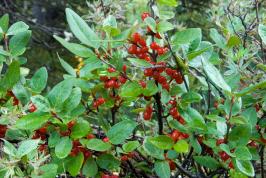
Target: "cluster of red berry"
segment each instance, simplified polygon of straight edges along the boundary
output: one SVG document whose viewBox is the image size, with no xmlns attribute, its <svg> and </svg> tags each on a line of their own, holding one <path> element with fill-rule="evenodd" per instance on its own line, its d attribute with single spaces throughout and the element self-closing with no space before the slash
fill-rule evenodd
<svg viewBox="0 0 266 178">
<path fill-rule="evenodd" d="M 7 130 L 7 126 L 5 125 L 0 125 L 0 138 L 4 138 Z"/>
<path fill-rule="evenodd" d="M 147 105 L 143 114 L 143 116 L 144 120 L 150 120 L 152 116 L 153 110 L 152 106 L 150 105 L 148 105 L 148 107 Z"/>
<path fill-rule="evenodd" d="M 99 98 L 95 101 L 93 103 L 93 107 L 96 108 L 97 108 L 101 105 L 105 103 L 105 99 L 101 97 Z"/>
<path fill-rule="evenodd" d="M 190 136 L 188 134 L 184 133 L 181 132 L 177 130 L 173 130 L 171 134 L 167 135 L 172 138 L 173 141 L 176 142 L 183 139 L 186 139 Z"/>
<path fill-rule="evenodd" d="M 72 149 L 69 155 L 75 157 L 73 156 L 77 156 L 79 152 L 82 152 L 84 156 L 85 160 L 90 157 L 92 156 L 92 152 L 86 148 L 82 146 L 82 145 L 78 140 L 74 140 L 72 143 L 73 145 Z"/>
<path fill-rule="evenodd" d="M 135 155 L 135 153 L 133 152 L 132 152 L 122 155 L 120 159 L 122 160 L 120 161 L 125 161 L 129 160 L 129 159 L 134 157 Z"/>
<path fill-rule="evenodd" d="M 175 99 L 173 99 L 168 102 L 171 106 L 170 111 L 169 109 L 169 113 L 173 118 L 174 119 L 175 119 L 181 123 L 182 125 L 185 124 L 185 120 L 184 119 L 179 113 L 177 109 L 177 103 Z"/>
<path fill-rule="evenodd" d="M 38 150 L 41 152 L 43 152 L 47 153 L 48 145 L 47 147 L 47 142 L 46 142 L 47 140 L 46 141 L 47 135 L 47 126 L 45 126 L 35 131 L 34 136 L 33 134 L 32 139 L 40 139 L 45 142 L 45 143 L 44 143 L 40 145 L 39 146 Z"/>
<path fill-rule="evenodd" d="M 102 76 L 101 75 L 100 80 L 104 82 L 104 86 L 106 89 L 113 88 L 118 89 L 122 84 L 126 83 L 127 80 L 128 79 L 121 75 L 118 77 L 114 77 Z M 110 73 L 116 72 L 116 69 L 111 67 L 110 67 L 106 70 Z M 127 66 L 125 65 L 123 65 L 123 72 L 126 73 Z"/>
</svg>

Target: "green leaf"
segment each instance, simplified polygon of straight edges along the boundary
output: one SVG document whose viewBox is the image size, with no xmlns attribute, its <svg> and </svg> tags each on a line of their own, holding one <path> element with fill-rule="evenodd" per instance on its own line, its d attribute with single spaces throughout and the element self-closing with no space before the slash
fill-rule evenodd
<svg viewBox="0 0 266 178">
<path fill-rule="evenodd" d="M 182 94 L 182 101 L 181 99 L 182 103 L 187 103 L 187 104 L 196 102 L 200 102 L 201 98 L 202 99 L 201 95 L 195 92 L 192 91 Z"/>
<path fill-rule="evenodd" d="M 201 154 L 202 150 L 202 148 L 200 144 L 197 139 L 193 136 L 190 136 L 189 138 L 191 146 L 193 147 L 196 153 Z"/>
<path fill-rule="evenodd" d="M 156 173 L 159 177 L 160 178 L 170 178 L 171 174 L 170 168 L 168 162 L 166 161 L 156 161 L 154 165 L 154 168 Z"/>
<path fill-rule="evenodd" d="M 19 100 L 23 106 L 24 105 L 27 104 L 29 102 L 31 94 L 30 91 L 25 88 L 22 83 L 18 82 L 13 88 L 12 90 L 17 99 L 19 99 Z"/>
<path fill-rule="evenodd" d="M 47 82 L 48 77 L 48 73 L 45 67 L 43 67 L 41 68 L 35 72 L 35 73 L 31 79 L 29 84 L 32 90 L 37 93 L 41 93 L 41 91 L 45 89 Z"/>
<path fill-rule="evenodd" d="M 69 80 L 64 80 L 55 86 L 49 93 L 47 97 L 52 107 L 57 108 L 61 106 L 64 102 L 70 95 L 72 91 L 72 82 Z"/>
<path fill-rule="evenodd" d="M 174 27 L 170 22 L 166 21 L 160 21 L 157 25 L 157 30 L 159 33 L 163 33 L 170 30 L 174 29 Z"/>
<path fill-rule="evenodd" d="M 47 178 L 56 177 L 57 173 L 58 165 L 56 164 L 46 164 L 40 167 L 41 177 L 42 178 Z"/>
<path fill-rule="evenodd" d="M 249 125 L 241 125 L 234 127 L 232 130 L 229 134 L 229 141 L 235 142 L 238 146 L 245 145 L 247 144 L 250 138 L 251 134 L 251 129 Z"/>
<path fill-rule="evenodd" d="M 59 42 L 66 48 L 71 52 L 76 55 L 82 57 L 86 58 L 87 57 L 91 57 L 89 56 L 93 55 L 93 53 L 90 49 L 82 45 L 74 43 L 71 43 L 66 41 L 62 38 L 55 35 L 54 34 L 54 38 Z"/>
<path fill-rule="evenodd" d="M 248 108 L 242 112 L 242 116 L 246 117 L 245 118 L 250 124 L 252 128 L 255 127 L 256 123 L 257 125 L 257 113 L 254 107 L 249 107 L 251 108 Z"/>
<path fill-rule="evenodd" d="M 164 154 L 164 150 L 159 149 L 151 143 L 149 141 L 149 137 L 145 139 L 143 145 L 143 147 L 146 153 L 151 156 L 158 159 L 163 160 L 165 159 Z"/>
<path fill-rule="evenodd" d="M 71 138 L 76 139 L 81 138 L 85 136 L 91 131 L 91 126 L 90 128 L 89 122 L 88 122 L 85 120 L 79 119 L 81 120 L 78 120 L 76 124 L 72 127 L 71 132 Z"/>
<path fill-rule="evenodd" d="M 99 48 L 100 45 L 98 36 L 96 34 L 87 24 L 81 17 L 72 10 L 68 8 L 66 8 L 66 11 L 67 21 L 69 25 L 71 30 L 73 33 L 82 43 L 95 48 Z"/>
<path fill-rule="evenodd" d="M 117 145 L 115 144 L 120 144 L 122 143 L 130 136 L 137 125 L 138 124 L 134 121 L 130 120 L 125 120 L 118 123 L 111 127 L 111 129 L 107 132 L 107 136 L 110 140 L 111 143 Z"/>
<path fill-rule="evenodd" d="M 235 95 L 239 97 L 249 94 L 247 93 L 249 93 L 253 92 L 258 89 L 259 89 L 261 90 L 266 88 L 266 81 L 261 81 L 263 82 L 257 83 L 254 85 L 252 85 L 252 84 L 242 90 Z"/>
<path fill-rule="evenodd" d="M 26 31 L 18 33 L 10 39 L 9 48 L 10 48 L 10 52 L 13 56 L 17 56 L 21 55 L 25 52 L 26 48 L 26 46 L 28 43 L 30 39 L 31 35 L 31 31 Z"/>
<path fill-rule="evenodd" d="M 62 159 L 68 156 L 71 151 L 72 147 L 72 142 L 70 138 L 68 137 L 62 137 L 58 143 L 56 144 L 55 149 L 55 153 L 58 158 Z"/>
<path fill-rule="evenodd" d="M 73 88 L 71 93 L 68 99 L 64 102 L 63 109 L 63 110 L 68 112 L 72 110 L 78 106 L 81 100 L 82 94 L 81 89 L 78 87 L 74 88 Z"/>
<path fill-rule="evenodd" d="M 214 170 L 220 167 L 220 165 L 218 161 L 217 161 L 213 158 L 209 156 L 195 156 L 193 157 L 195 161 L 199 164 L 205 166 L 203 167 L 209 168 Z"/>
<path fill-rule="evenodd" d="M 143 95 L 146 96 L 151 96 L 155 95 L 158 91 L 159 90 L 155 82 L 156 81 L 151 80 L 148 80 L 146 83 L 147 87 L 146 85 L 146 88 L 143 89 Z"/>
<path fill-rule="evenodd" d="M 23 156 L 28 154 L 34 150 L 36 150 L 38 146 L 38 143 L 41 141 L 38 139 L 34 139 L 36 140 L 26 140 L 21 142 L 19 147 L 17 151 L 17 156 L 21 158 L 22 156 L 23 158 Z"/>
<path fill-rule="evenodd" d="M 142 92 L 142 88 L 139 84 L 138 82 L 134 81 L 127 81 L 120 89 L 120 96 L 124 98 L 136 97 L 140 95 Z"/>
<path fill-rule="evenodd" d="M 258 32 L 260 36 L 260 37 L 265 45 L 266 45 L 266 26 L 262 24 L 259 24 L 258 28 Z"/>
<path fill-rule="evenodd" d="M 198 131 L 206 131 L 207 129 L 207 127 L 205 123 L 204 119 L 200 113 L 196 110 L 190 107 L 187 109 L 187 113 L 190 119 L 188 122 L 190 128 L 194 129 Z"/>
<path fill-rule="evenodd" d="M 240 171 L 248 176 L 253 177 L 255 174 L 254 168 L 251 162 L 246 160 L 236 160 L 236 165 L 237 167 Z"/>
<path fill-rule="evenodd" d="M 102 140 L 98 139 L 90 139 L 89 141 L 88 139 L 87 145 L 86 143 L 87 148 L 93 150 L 102 152 L 105 151 L 109 150 L 111 148 L 111 144 L 109 143 L 103 142 Z"/>
<path fill-rule="evenodd" d="M 155 146 L 159 148 L 159 149 L 168 150 L 166 149 L 171 149 L 173 147 L 174 143 L 172 139 L 168 136 L 162 135 L 160 135 L 155 137 L 151 137 L 147 140 Z"/>
<path fill-rule="evenodd" d="M 189 150 L 189 146 L 187 142 L 188 141 L 183 140 L 179 140 L 177 143 L 176 142 L 174 146 L 173 146 L 175 151 L 178 153 L 187 153 Z"/>
<path fill-rule="evenodd" d="M 136 58 L 128 58 L 128 62 L 129 60 L 134 66 L 139 67 L 152 67 L 152 65 L 148 62 L 144 60 Z"/>
<path fill-rule="evenodd" d="M 2 32 L 6 32 L 8 30 L 9 22 L 9 15 L 8 14 L 4 14 L 0 19 L 0 28 L 4 31 Z"/>
<path fill-rule="evenodd" d="M 165 5 L 169 6 L 176 7 L 178 4 L 177 0 L 157 0 L 157 2 L 161 5 Z"/>
<path fill-rule="evenodd" d="M 15 157 L 17 155 L 17 151 L 14 145 L 9 142 L 8 141 L 3 139 L 4 143 L 3 150 L 3 152 L 13 157 Z"/>
<path fill-rule="evenodd" d="M 96 161 L 100 168 L 105 169 L 109 171 L 116 169 L 120 166 L 120 161 L 116 159 L 113 155 L 109 154 L 103 154 L 99 156 Z"/>
<path fill-rule="evenodd" d="M 23 22 L 22 21 L 18 21 L 20 22 L 17 22 L 11 25 L 7 32 L 7 35 L 15 35 L 21 32 L 27 31 L 29 28 L 29 26 Z"/>
<path fill-rule="evenodd" d="M 233 46 L 238 46 L 242 43 L 240 38 L 237 36 L 231 36 L 228 41 L 226 46 L 230 48 L 235 47 Z"/>
<path fill-rule="evenodd" d="M 129 141 L 129 142 L 125 144 L 122 146 L 123 150 L 124 151 L 129 153 L 130 152 L 134 151 L 136 149 L 140 146 L 140 143 L 137 141 Z"/>
<path fill-rule="evenodd" d="M 20 129 L 26 130 L 30 130 L 32 131 L 40 128 L 43 124 L 47 122 L 50 117 L 51 117 L 49 113 L 41 112 L 32 112 L 34 113 L 30 113 L 17 120 L 15 126 Z"/>
<path fill-rule="evenodd" d="M 48 144 L 50 148 L 54 148 L 60 140 L 60 136 L 58 132 L 57 131 L 53 131 L 50 135 L 48 139 Z"/>
<path fill-rule="evenodd" d="M 85 164 L 83 165 L 82 172 L 85 176 L 90 177 L 94 177 L 98 172 L 98 167 L 96 163 L 92 157 L 90 157 L 90 158 L 86 160 Z"/>
<path fill-rule="evenodd" d="M 215 43 L 216 43 L 218 47 L 223 49 L 223 47 L 224 49 L 226 45 L 226 41 L 225 38 L 221 35 L 220 35 L 216 29 L 212 28 L 211 30 L 210 28 L 210 36 Z"/>
<path fill-rule="evenodd" d="M 207 75 L 209 79 L 213 81 L 217 86 L 224 90 L 231 92 L 231 88 L 230 87 L 225 81 L 223 77 L 220 73 L 218 69 L 216 67 L 206 60 L 202 60 L 202 66 Z"/>
<path fill-rule="evenodd" d="M 60 62 L 63 68 L 71 75 L 75 77 L 76 77 L 76 72 L 72 66 L 68 64 L 68 63 L 58 56 Z"/>
<path fill-rule="evenodd" d="M 5 91 L 12 88 L 19 80 L 20 78 L 20 73 L 19 62 L 17 61 L 13 61 L 9 66 L 8 70 L 4 77 L 0 81 L 0 91 Z"/>
<path fill-rule="evenodd" d="M 31 102 L 36 106 L 37 110 L 37 111 L 48 112 L 50 111 L 50 105 L 48 100 L 46 100 L 48 99 L 40 95 L 36 95 L 31 97 Z"/>
<path fill-rule="evenodd" d="M 153 18 L 149 17 L 147 17 L 147 19 L 146 17 L 144 21 L 155 34 L 156 32 L 156 22 Z"/>
<path fill-rule="evenodd" d="M 188 29 L 181 31 L 177 32 L 174 36 L 173 40 L 173 44 L 177 46 L 183 44 L 188 44 L 196 40 L 198 41 L 198 45 L 199 45 L 202 38 L 202 33 L 200 28 L 188 28 Z"/>
<path fill-rule="evenodd" d="M 250 153 L 248 148 L 245 146 L 240 146 L 242 147 L 237 147 L 235 151 L 236 157 L 238 160 L 251 160 L 252 158 L 252 157 L 251 153 Z"/>
<path fill-rule="evenodd" d="M 119 34 L 120 32 L 120 31 L 117 27 L 117 23 L 115 17 L 112 15 L 108 15 L 108 16 L 105 20 L 104 18 L 103 25 L 103 29 L 111 36 L 115 36 Z"/>
<path fill-rule="evenodd" d="M 80 170 L 82 167 L 84 159 L 83 153 L 82 152 L 78 152 L 80 153 L 76 156 L 72 157 L 68 157 L 67 161 L 66 162 L 66 169 L 70 174 L 70 175 L 75 177 L 76 176 L 80 173 Z"/>
</svg>

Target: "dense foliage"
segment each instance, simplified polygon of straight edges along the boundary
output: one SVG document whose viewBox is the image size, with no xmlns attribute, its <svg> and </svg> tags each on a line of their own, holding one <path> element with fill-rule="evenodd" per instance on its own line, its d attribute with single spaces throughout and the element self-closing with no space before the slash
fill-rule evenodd
<svg viewBox="0 0 266 178">
<path fill-rule="evenodd" d="M 58 176 L 115 178 L 120 177 L 142 177 L 146 178 L 157 177 L 163 178 L 176 177 L 235 177 L 233 178 L 259 176 L 264 177 L 264 149 L 266 142 L 265 130 L 266 126 L 265 114 L 266 110 L 266 56 L 264 50 L 266 43 L 266 26 L 262 20 L 266 13 L 258 8 L 263 4 L 258 1 L 237 4 L 227 3 L 227 8 L 221 11 L 220 7 L 214 7 L 216 21 L 215 28 L 203 30 L 209 32 L 204 36 L 200 28 L 177 28 L 177 23 L 173 9 L 179 4 L 174 0 L 150 0 L 138 16 L 130 15 L 129 5 L 122 19 L 111 11 L 104 11 L 99 15 L 102 19 L 87 19 L 90 25 L 72 9 L 66 8 L 66 19 L 70 29 L 76 39 L 72 42 L 62 36 L 54 35 L 55 39 L 75 56 L 79 63 L 77 67 L 72 67 L 58 54 L 58 58 L 65 71 L 64 80 L 51 88 L 46 86 L 49 79 L 49 73 L 45 67 L 38 69 L 32 77 L 28 77 L 29 69 L 22 66 L 28 61 L 23 56 L 31 37 L 31 31 L 28 25 L 21 21 L 9 25 L 9 18 L 7 14 L 0 18 L 0 38 L 3 43 L 0 49 L 1 76 L 0 81 L 0 134 L 1 142 L 0 177 L 18 177 L 51 178 Z M 127 18 L 131 25 L 123 23 L 123 18 Z"/>
</svg>

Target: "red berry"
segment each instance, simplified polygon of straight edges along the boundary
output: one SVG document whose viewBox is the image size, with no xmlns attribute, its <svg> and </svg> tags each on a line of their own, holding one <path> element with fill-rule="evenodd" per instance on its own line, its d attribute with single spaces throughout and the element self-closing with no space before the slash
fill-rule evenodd
<svg viewBox="0 0 266 178">
<path fill-rule="evenodd" d="M 93 107 L 96 108 L 100 105 L 99 104 L 97 100 L 93 102 Z"/>
<path fill-rule="evenodd" d="M 19 100 L 15 97 L 13 99 L 13 106 L 15 106 L 19 104 Z"/>
<path fill-rule="evenodd" d="M 140 34 L 136 32 L 137 33 L 133 33 L 132 36 L 133 42 L 138 43 L 141 39 L 141 35 Z"/>
<path fill-rule="evenodd" d="M 148 113 L 152 113 L 153 111 L 153 109 L 151 105 L 150 105 L 146 107 L 146 110 Z"/>
<path fill-rule="evenodd" d="M 171 116 L 175 116 L 178 112 L 176 107 L 172 107 L 174 108 L 171 108 L 169 112 Z"/>
<path fill-rule="evenodd" d="M 161 84 L 163 84 L 167 82 L 166 78 L 164 76 L 160 76 L 158 79 L 158 82 Z"/>
<path fill-rule="evenodd" d="M 41 144 L 38 149 L 41 153 L 42 152 L 46 151 L 47 145 L 45 144 Z"/>
<path fill-rule="evenodd" d="M 183 125 L 185 124 L 185 122 L 184 118 L 179 115 L 178 118 L 179 123 Z"/>
<path fill-rule="evenodd" d="M 110 178 L 119 178 L 119 176 L 117 175 L 111 175 Z"/>
<path fill-rule="evenodd" d="M 152 114 L 146 111 L 144 111 L 143 116 L 144 120 L 150 120 L 152 116 Z"/>
<path fill-rule="evenodd" d="M 138 82 L 140 83 L 139 84 L 144 88 L 146 88 L 146 82 L 142 80 Z"/>
<path fill-rule="evenodd" d="M 164 49 L 160 47 L 160 48 L 157 49 L 157 51 L 158 55 L 162 55 L 166 52 L 165 51 Z"/>
<path fill-rule="evenodd" d="M 147 12 L 143 12 L 145 13 L 142 13 L 141 17 L 143 21 L 148 17 L 150 17 L 150 14 Z"/>
<path fill-rule="evenodd" d="M 152 50 L 156 50 L 160 47 L 159 46 L 156 42 L 152 42 L 150 46 L 150 47 Z"/>
<path fill-rule="evenodd" d="M 108 77 L 106 76 L 100 76 L 100 80 L 103 81 L 108 81 Z"/>
<path fill-rule="evenodd" d="M 34 112 L 38 109 L 36 107 L 32 102 L 29 107 L 29 112 Z"/>
<path fill-rule="evenodd" d="M 89 134 L 85 137 L 88 139 L 92 139 L 95 138 L 95 135 L 93 134 Z"/>
<path fill-rule="evenodd" d="M 219 104 L 216 100 L 214 103 L 214 107 L 217 109 Z"/>
<path fill-rule="evenodd" d="M 174 106 L 177 104 L 176 100 L 170 100 L 168 103 Z"/>
<path fill-rule="evenodd" d="M 126 65 L 123 65 L 122 69 L 124 73 L 126 73 L 127 67 Z"/>
<path fill-rule="evenodd" d="M 170 87 L 168 83 L 163 83 L 162 85 L 162 89 L 163 88 L 168 91 L 170 90 Z"/>
<path fill-rule="evenodd" d="M 125 77 L 121 76 L 119 76 L 119 80 L 121 84 L 122 82 L 122 84 L 126 83 L 127 79 Z"/>
<path fill-rule="evenodd" d="M 103 142 L 109 142 L 109 138 L 107 137 L 105 137 L 101 140 L 103 140 Z"/>
<path fill-rule="evenodd" d="M 38 131 L 40 134 L 46 134 L 47 132 L 47 128 L 45 127 L 40 128 Z"/>
<path fill-rule="evenodd" d="M 223 152 L 219 152 L 220 157 L 224 162 L 230 158 L 230 157 L 226 152 L 222 151 Z"/>
<path fill-rule="evenodd" d="M 150 68 L 144 70 L 144 75 L 147 76 L 152 76 L 153 74 L 153 70 Z"/>
<path fill-rule="evenodd" d="M 112 67 L 110 67 L 107 69 L 109 73 L 112 73 L 116 71 L 116 69 Z"/>
<path fill-rule="evenodd" d="M 114 84 L 114 88 L 118 89 L 120 86 L 120 84 L 116 81 Z"/>
<path fill-rule="evenodd" d="M 109 80 L 107 83 L 107 88 L 110 88 L 114 87 L 115 83 L 115 81 L 113 80 Z"/>
<path fill-rule="evenodd" d="M 234 169 L 234 166 L 231 160 L 228 166 L 230 169 Z"/>
<path fill-rule="evenodd" d="M 174 130 L 171 134 L 171 138 L 175 141 L 177 141 L 181 133 L 177 130 Z"/>
<path fill-rule="evenodd" d="M 127 155 L 123 155 L 122 157 L 121 155 L 121 161 L 127 161 L 128 160 L 128 156 Z"/>
<path fill-rule="evenodd" d="M 225 143 L 225 140 L 223 139 L 219 139 L 216 141 L 216 145 L 219 146 L 221 144 Z"/>
<path fill-rule="evenodd" d="M 146 41 L 144 39 L 140 39 L 139 42 L 139 43 L 142 47 L 146 47 Z"/>
<path fill-rule="evenodd" d="M 131 45 L 128 49 L 128 53 L 131 54 L 137 54 L 137 46 L 133 44 L 134 45 Z"/>
<path fill-rule="evenodd" d="M 175 170 L 176 169 L 176 165 L 174 161 L 170 160 L 168 162 L 170 169 L 171 170 Z"/>
<path fill-rule="evenodd" d="M 71 121 L 67 124 L 67 126 L 70 130 L 75 124 L 77 122 L 75 120 L 73 120 Z"/>
<path fill-rule="evenodd" d="M 167 75 L 172 76 L 174 72 L 175 71 L 170 68 L 166 68 L 165 71 Z"/>
<path fill-rule="evenodd" d="M 101 105 L 105 103 L 105 99 L 101 97 L 97 99 L 98 105 Z"/>
<path fill-rule="evenodd" d="M 72 143 L 74 148 L 81 146 L 81 142 L 80 144 L 79 140 L 74 140 Z"/>
<path fill-rule="evenodd" d="M 83 150 L 83 154 L 85 158 L 86 159 L 92 156 L 92 154 L 89 150 L 85 150 L 84 152 Z"/>
<path fill-rule="evenodd" d="M 150 56 L 145 56 L 145 60 L 149 62 L 150 60 L 151 62 L 151 60 Z"/>
<path fill-rule="evenodd" d="M 142 54 L 143 53 L 147 53 L 149 49 L 147 46 L 143 46 L 141 49 Z"/>
</svg>

